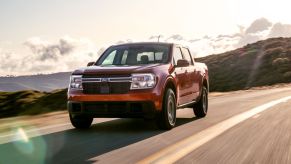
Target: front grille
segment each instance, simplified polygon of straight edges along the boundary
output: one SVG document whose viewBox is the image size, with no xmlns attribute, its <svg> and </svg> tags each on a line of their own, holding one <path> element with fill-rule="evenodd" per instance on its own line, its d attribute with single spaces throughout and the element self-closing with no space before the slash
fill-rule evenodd
<svg viewBox="0 0 291 164">
<path fill-rule="evenodd" d="M 92 82 L 88 83 L 83 83 L 83 93 L 88 94 L 124 94 L 129 92 L 131 83 L 129 82 L 114 82 L 105 83 Z"/>
<path fill-rule="evenodd" d="M 120 78 L 127 77 L 131 77 L 131 75 L 129 74 L 114 74 L 110 75 L 102 74 L 98 75 L 94 74 L 86 74 L 81 77 L 86 78 Z"/>
<path fill-rule="evenodd" d="M 131 79 L 130 75 L 106 75 L 108 76 L 100 75 L 83 75 L 82 83 L 83 89 L 83 93 L 86 94 L 124 94 L 129 92 L 131 83 Z"/>
</svg>

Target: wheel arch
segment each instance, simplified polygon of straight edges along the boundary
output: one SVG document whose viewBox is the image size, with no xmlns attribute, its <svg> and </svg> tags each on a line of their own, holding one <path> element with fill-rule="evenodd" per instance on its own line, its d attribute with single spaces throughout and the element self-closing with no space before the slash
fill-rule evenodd
<svg viewBox="0 0 291 164">
<path fill-rule="evenodd" d="M 199 101 L 201 97 L 203 88 L 205 86 L 207 90 L 208 93 L 209 91 L 209 82 L 207 76 L 204 75 L 203 77 L 202 75 L 200 89 L 199 96 L 197 100 Z"/>
<path fill-rule="evenodd" d="M 166 81 L 165 80 L 164 89 L 162 93 L 164 94 L 162 94 L 163 98 L 162 101 L 164 98 L 165 93 L 169 87 L 170 88 L 171 88 L 175 94 L 176 102 L 177 100 L 177 93 L 178 95 L 177 90 L 176 84 L 173 78 L 172 77 L 168 77 Z"/>
<path fill-rule="evenodd" d="M 202 88 L 204 85 L 209 93 L 209 84 L 208 79 L 204 76 L 202 79 Z"/>
</svg>

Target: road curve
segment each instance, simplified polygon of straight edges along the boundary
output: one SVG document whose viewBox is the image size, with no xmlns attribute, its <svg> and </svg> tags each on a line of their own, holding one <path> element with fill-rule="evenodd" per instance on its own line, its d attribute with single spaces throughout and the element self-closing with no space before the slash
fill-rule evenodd
<svg viewBox="0 0 291 164">
<path fill-rule="evenodd" d="M 274 101 L 291 96 L 291 87 L 260 90 L 242 91 L 225 94 L 218 96 L 210 96 L 209 105 L 209 112 L 206 118 L 200 119 L 195 119 L 192 109 L 182 109 L 178 111 L 177 127 L 169 131 L 162 131 L 157 129 L 154 123 L 142 120 L 126 119 L 95 119 L 95 124 L 88 130 L 77 130 L 72 128 L 65 115 L 60 116 L 59 122 L 52 125 L 46 125 L 32 129 L 18 128 L 17 135 L 13 133 L 0 133 L 0 163 L 113 163 L 135 163 L 140 162 L 167 149 L 175 146 L 191 137 L 208 130 L 218 125 L 227 120 L 232 119 L 236 120 L 236 117 L 255 108 Z M 286 100 L 269 107 L 265 110 L 257 113 L 227 129 L 220 134 L 212 138 L 178 158 L 171 162 L 182 163 L 291 163 L 291 100 Z M 184 149 L 179 147 L 174 152 L 172 156 Z M 206 139 L 213 132 L 204 134 Z M 54 119 L 46 119 L 48 124 Z M 5 124 L 0 121 L 0 128 Z M 190 141 L 194 143 L 197 141 Z"/>
</svg>

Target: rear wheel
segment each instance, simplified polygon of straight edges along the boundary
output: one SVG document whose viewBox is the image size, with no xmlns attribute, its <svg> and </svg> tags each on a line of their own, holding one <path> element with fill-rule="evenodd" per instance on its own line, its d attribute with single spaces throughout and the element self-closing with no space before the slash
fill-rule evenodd
<svg viewBox="0 0 291 164">
<path fill-rule="evenodd" d="M 194 114 L 195 112 L 196 117 L 201 118 L 206 116 L 207 115 L 208 107 L 208 91 L 206 87 L 203 87 L 202 90 L 202 94 L 200 100 L 196 103 L 198 104 L 194 104 L 193 108 Z"/>
<path fill-rule="evenodd" d="M 81 116 L 72 116 L 70 113 L 70 119 L 71 123 L 75 128 L 80 129 L 87 129 L 91 126 L 93 119 L 93 118 Z"/>
<path fill-rule="evenodd" d="M 157 121 L 157 125 L 158 123 L 159 128 L 163 129 L 168 130 L 172 129 L 175 125 L 176 121 L 176 100 L 175 95 L 172 89 L 167 89 L 167 90 L 164 96 L 163 103 L 163 107 L 162 111 L 159 115 Z"/>
</svg>

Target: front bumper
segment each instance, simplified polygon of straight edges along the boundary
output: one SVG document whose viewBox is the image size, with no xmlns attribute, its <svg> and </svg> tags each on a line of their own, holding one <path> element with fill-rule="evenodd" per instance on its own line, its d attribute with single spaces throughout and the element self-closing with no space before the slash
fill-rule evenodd
<svg viewBox="0 0 291 164">
<path fill-rule="evenodd" d="M 84 102 L 68 101 L 68 109 L 71 115 L 76 116 L 76 115 L 80 115 L 89 117 L 100 118 L 100 117 L 105 118 L 137 118 L 141 117 L 146 118 L 154 118 L 156 113 L 156 111 L 153 102 L 148 101 L 148 102 L 144 101 L 134 102 L 123 101 L 107 102 Z"/>
<path fill-rule="evenodd" d="M 156 90 L 139 90 L 131 91 L 125 94 L 85 94 L 81 91 L 75 90 L 68 90 L 68 106 L 69 112 L 73 115 L 85 115 L 96 118 L 100 117 L 109 118 L 127 118 L 138 117 L 153 118 L 157 112 L 161 111 L 162 107 L 162 95 Z"/>
<path fill-rule="evenodd" d="M 155 109 L 159 111 L 162 109 L 162 98 L 163 100 L 162 92 L 158 89 L 150 90 L 152 89 L 144 90 L 135 90 L 125 94 L 85 94 L 80 90 L 70 90 L 69 88 L 68 93 L 68 101 L 85 102 L 114 102 L 118 101 L 127 102 L 141 102 L 139 101 L 148 102 L 153 102 L 154 106 Z"/>
</svg>

